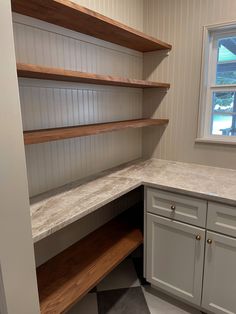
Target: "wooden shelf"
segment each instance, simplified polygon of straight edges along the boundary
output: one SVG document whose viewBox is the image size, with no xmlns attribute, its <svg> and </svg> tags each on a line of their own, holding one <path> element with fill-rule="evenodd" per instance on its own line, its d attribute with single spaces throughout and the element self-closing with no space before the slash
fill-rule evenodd
<svg viewBox="0 0 236 314">
<path fill-rule="evenodd" d="M 67 310 L 95 286 L 113 269 L 121 262 L 143 242 L 143 237 L 141 232 L 138 228 L 131 225 L 120 217 L 118 217 L 87 236 L 74 245 L 67 249 L 38 268 L 37 273 L 40 304 L 42 314 L 57 313 L 63 313 Z"/>
<path fill-rule="evenodd" d="M 167 119 L 137 119 L 135 120 L 129 120 L 112 122 L 95 124 L 76 126 L 56 128 L 35 130 L 28 131 L 24 131 L 24 140 L 25 144 L 34 144 L 65 139 L 85 136 L 103 133 L 125 129 L 130 128 L 140 128 L 148 126 L 158 126 L 167 124 L 170 121 Z"/>
<path fill-rule="evenodd" d="M 144 52 L 167 49 L 165 50 L 171 50 L 171 45 L 154 38 L 114 20 L 100 14 L 96 12 L 83 7 L 69 0 L 45 0 L 41 1 L 37 0 L 12 0 L 12 11 L 35 18 L 54 24 L 104 40 L 139 51 Z"/>
<path fill-rule="evenodd" d="M 89 73 L 82 72 L 78 71 L 66 70 L 63 69 L 46 67 L 30 64 L 17 63 L 17 72 L 19 77 L 24 77 L 29 78 L 50 80 L 75 82 L 91 84 L 106 85 L 118 86 L 140 88 L 162 88 L 166 89 L 170 87 L 170 84 L 165 83 L 161 83 L 149 81 L 132 79 L 116 77 L 105 75 L 100 75 Z"/>
</svg>

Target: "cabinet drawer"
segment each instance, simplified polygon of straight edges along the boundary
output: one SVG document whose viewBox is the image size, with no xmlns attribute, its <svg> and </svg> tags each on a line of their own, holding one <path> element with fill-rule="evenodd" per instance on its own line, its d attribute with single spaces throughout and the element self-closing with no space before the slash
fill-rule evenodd
<svg viewBox="0 0 236 314">
<path fill-rule="evenodd" d="M 173 193 L 155 189 L 149 188 L 147 190 L 147 211 L 151 213 L 157 214 L 166 217 L 195 225 L 201 227 L 205 227 L 206 222 L 207 202 L 203 200 L 185 196 Z"/>
<path fill-rule="evenodd" d="M 209 202 L 208 207 L 207 228 L 213 231 L 215 231 L 226 234 L 231 236 L 236 237 L 236 207 L 213 202 Z"/>
</svg>

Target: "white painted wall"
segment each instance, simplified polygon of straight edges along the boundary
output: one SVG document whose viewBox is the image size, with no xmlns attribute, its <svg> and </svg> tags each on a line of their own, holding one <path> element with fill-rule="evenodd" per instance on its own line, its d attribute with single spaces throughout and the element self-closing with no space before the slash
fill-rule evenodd
<svg viewBox="0 0 236 314">
<path fill-rule="evenodd" d="M 101 86 L 84 84 L 25 79 L 19 79 L 21 105 L 23 126 L 24 130 L 113 121 L 140 118 L 142 114 L 142 90 L 129 88 Z M 102 74 L 107 74 L 133 78 L 142 78 L 143 70 L 143 54 L 132 50 L 50 24 L 14 13 L 13 20 L 16 56 L 18 62 L 23 62 Z M 32 196 L 81 178 L 88 176 L 103 170 L 142 156 L 141 129 L 136 129 L 91 136 L 35 145 L 30 145 L 25 147 L 30 196 Z M 38 266 L 47 260 L 132 205 L 135 201 L 133 196 L 125 196 L 115 203 L 102 209 L 47 239 L 36 244 L 35 249 L 36 262 Z M 117 1 L 98 0 L 100 1 L 76 1 L 79 3 L 131 26 L 143 30 L 143 0 Z"/>
<path fill-rule="evenodd" d="M 142 114 L 142 90 L 130 88 L 101 86 L 84 84 L 25 79 L 19 79 L 22 116 L 24 130 L 46 128 L 132 119 L 140 118 Z M 142 78 L 143 54 L 138 52 L 85 35 L 34 19 L 14 14 L 14 32 L 17 62 L 23 62 L 102 74 L 108 74 L 133 78 Z M 134 159 L 141 157 L 141 129 L 115 132 L 87 137 L 69 139 L 55 142 L 25 146 L 30 196 L 32 196 L 75 180 L 80 179 L 101 171 Z"/>
<path fill-rule="evenodd" d="M 236 169 L 236 146 L 232 146 L 208 144 L 195 144 L 195 139 L 197 134 L 198 107 L 200 83 L 203 25 L 236 20 L 236 0 L 144 0 L 144 31 L 149 34 L 173 44 L 173 49 L 168 57 L 164 58 L 156 53 L 151 53 L 145 54 L 144 61 L 144 78 L 163 81 L 171 83 L 171 87 L 164 99 L 159 93 L 146 91 L 144 92 L 143 112 L 144 116 L 159 117 L 166 117 L 170 119 L 170 123 L 164 133 L 160 129 L 156 128 L 152 130 L 143 130 L 143 152 L 144 156 L 153 156 L 157 158 L 197 163 L 213 166 L 232 168 Z"/>
<path fill-rule="evenodd" d="M 72 0 L 75 2 L 90 9 L 98 12 L 109 17 L 136 29 L 143 31 L 143 18 L 144 18 L 143 14 L 144 0 Z"/>
<path fill-rule="evenodd" d="M 11 18 L 10 0 L 0 1 L 0 39 L 1 43 L 0 56 L 0 93 L 1 97 L 0 114 L 0 178 L 0 259 L 1 276 L 0 281 L 1 298 L 1 314 L 35 314 L 39 313 L 35 268 L 29 211 L 29 207 L 25 161 L 20 108 L 17 81 L 14 49 L 13 32 Z"/>
</svg>

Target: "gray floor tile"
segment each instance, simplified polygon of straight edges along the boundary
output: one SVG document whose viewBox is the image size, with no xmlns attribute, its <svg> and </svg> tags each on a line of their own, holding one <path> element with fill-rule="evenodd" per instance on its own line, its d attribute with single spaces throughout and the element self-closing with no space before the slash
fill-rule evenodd
<svg viewBox="0 0 236 314">
<path fill-rule="evenodd" d="M 142 289 L 148 305 L 151 314 L 201 314 L 201 312 L 196 309 L 193 308 L 160 292 L 158 290 L 154 289 L 150 286 L 143 286 Z"/>
<path fill-rule="evenodd" d="M 97 295 L 96 293 L 88 293 L 83 299 L 76 304 L 75 304 L 73 308 L 66 313 L 68 314 L 98 314 Z"/>
<path fill-rule="evenodd" d="M 107 291 L 98 292 L 98 304 L 99 314 L 150 314 L 141 287 L 133 287 L 135 288 L 122 289 Z"/>
<path fill-rule="evenodd" d="M 114 270 L 96 287 L 71 309 L 67 314 L 201 314 L 201 312 L 153 288 L 148 284 L 147 286 L 143 277 L 142 266 L 142 258 L 136 257 L 131 259 L 129 258 L 123 262 Z M 139 280 L 145 285 L 141 287 Z"/>
<path fill-rule="evenodd" d="M 132 259 L 126 259 L 97 285 L 97 291 L 101 291 L 117 289 L 135 287 L 140 285 L 138 278 Z"/>
</svg>

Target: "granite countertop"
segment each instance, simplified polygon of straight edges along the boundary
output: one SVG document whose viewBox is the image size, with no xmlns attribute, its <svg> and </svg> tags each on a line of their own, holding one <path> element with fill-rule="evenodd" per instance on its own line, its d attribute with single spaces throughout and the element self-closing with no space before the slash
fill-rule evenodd
<svg viewBox="0 0 236 314">
<path fill-rule="evenodd" d="M 175 192 L 236 206 L 236 170 L 221 168 L 211 167 L 194 164 L 161 160 L 157 159 L 150 159 L 142 161 L 141 160 L 126 164 L 101 173 L 85 180 L 80 180 L 32 198 L 30 201 L 33 240 L 36 242 L 44 238 L 83 217 L 141 185 L 156 187 Z"/>
</svg>

